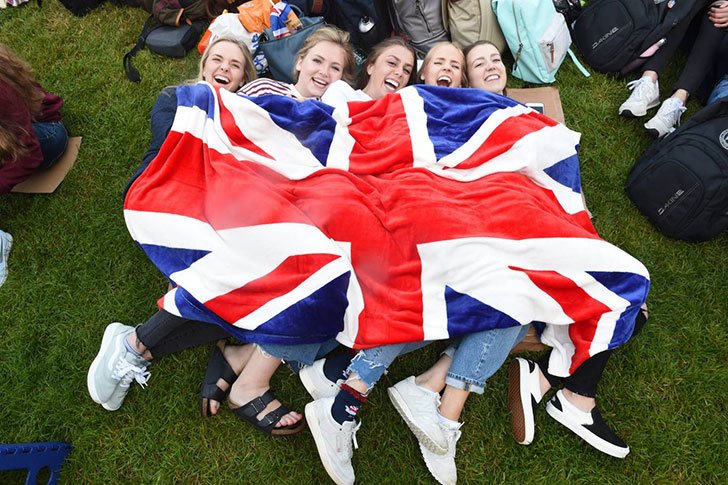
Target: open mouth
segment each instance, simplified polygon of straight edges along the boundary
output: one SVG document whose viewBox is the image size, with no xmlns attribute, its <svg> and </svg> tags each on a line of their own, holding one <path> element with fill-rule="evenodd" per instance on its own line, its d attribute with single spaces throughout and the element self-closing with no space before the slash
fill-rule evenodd
<svg viewBox="0 0 728 485">
<path fill-rule="evenodd" d="M 438 86 L 445 87 L 450 87 L 452 83 L 452 79 L 448 76 L 444 75 L 438 78 L 436 82 Z"/>
<path fill-rule="evenodd" d="M 322 80 L 318 79 L 314 77 L 313 79 L 312 77 L 312 82 L 317 86 L 325 89 L 328 85 L 328 83 Z"/>
<path fill-rule="evenodd" d="M 385 87 L 392 91 L 392 92 L 396 91 L 399 87 L 401 85 L 397 81 L 387 78 L 384 82 Z"/>
<path fill-rule="evenodd" d="M 490 75 L 485 78 L 485 82 L 499 81 L 500 77 L 498 74 L 493 74 L 491 75 Z"/>
<path fill-rule="evenodd" d="M 213 79 L 216 83 L 224 86 L 229 84 L 231 80 L 227 77 L 222 75 L 215 75 Z"/>
</svg>

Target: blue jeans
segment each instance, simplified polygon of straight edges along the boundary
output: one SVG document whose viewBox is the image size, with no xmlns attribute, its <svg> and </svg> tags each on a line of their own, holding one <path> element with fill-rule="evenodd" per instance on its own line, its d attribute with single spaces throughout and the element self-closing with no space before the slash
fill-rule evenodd
<svg viewBox="0 0 728 485">
<path fill-rule="evenodd" d="M 60 159 L 66 149 L 68 140 L 68 134 L 62 122 L 44 122 L 32 123 L 32 127 L 37 139 L 38 139 L 43 157 L 43 161 L 37 170 L 48 169 Z"/>
<path fill-rule="evenodd" d="M 322 358 L 334 349 L 339 344 L 335 339 L 331 339 L 322 343 L 289 345 L 281 344 L 259 344 L 259 346 L 265 353 L 285 361 L 294 373 L 298 373 L 304 365 L 313 365 L 315 360 Z"/>
<path fill-rule="evenodd" d="M 444 351 L 452 360 L 445 383 L 458 389 L 483 394 L 486 380 L 499 369 L 514 346 L 524 338 L 528 331 L 529 325 L 519 326 L 482 331 L 463 336 L 460 341 L 451 345 Z"/>
<path fill-rule="evenodd" d="M 415 342 L 389 345 L 372 348 L 359 351 L 353 359 L 347 370 L 347 374 L 355 373 L 366 385 L 369 391 L 384 374 L 391 363 L 399 356 L 424 347 L 432 341 Z"/>
<path fill-rule="evenodd" d="M 718 100 L 728 96 L 728 75 L 724 77 L 716 84 L 711 93 L 709 99 L 707 103 L 709 105 L 718 101 Z"/>
</svg>

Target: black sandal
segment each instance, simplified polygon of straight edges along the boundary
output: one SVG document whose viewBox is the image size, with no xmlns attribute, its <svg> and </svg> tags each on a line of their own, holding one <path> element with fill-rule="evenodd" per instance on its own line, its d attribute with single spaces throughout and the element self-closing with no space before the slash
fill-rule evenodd
<svg viewBox="0 0 728 485">
<path fill-rule="evenodd" d="M 299 432 L 305 428 L 305 418 L 291 425 L 280 427 L 274 427 L 282 418 L 292 410 L 283 405 L 272 411 L 258 421 L 257 415 L 265 409 L 268 404 L 277 399 L 272 391 L 268 390 L 262 395 L 239 407 L 231 409 L 239 418 L 251 424 L 254 428 L 271 436 L 288 436 Z"/>
<path fill-rule="evenodd" d="M 200 394 L 200 412 L 203 417 L 208 417 L 213 415 L 210 411 L 210 400 L 214 400 L 222 404 L 238 376 L 224 357 L 223 350 L 225 347 L 225 340 L 219 340 L 212 349 L 206 370 Z M 223 390 L 216 385 L 219 379 L 222 379 L 229 384 L 227 390 Z"/>
</svg>

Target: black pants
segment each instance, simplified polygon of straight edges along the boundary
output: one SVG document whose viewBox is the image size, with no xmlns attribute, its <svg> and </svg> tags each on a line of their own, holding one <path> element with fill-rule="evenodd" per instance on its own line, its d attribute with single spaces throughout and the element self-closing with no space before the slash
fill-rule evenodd
<svg viewBox="0 0 728 485">
<path fill-rule="evenodd" d="M 222 327 L 214 324 L 190 320 L 176 316 L 161 309 L 144 323 L 136 327 L 137 338 L 151 353 L 154 359 L 162 357 L 194 346 L 206 344 L 230 336 Z"/>
<path fill-rule="evenodd" d="M 592 356 L 579 366 L 573 374 L 565 378 L 554 376 L 548 373 L 548 367 L 550 352 L 548 352 L 537 361 L 538 366 L 553 388 L 562 384 L 566 388 L 573 392 L 586 397 L 596 397 L 597 387 L 601 379 L 608 361 L 614 350 L 610 349 Z M 640 311 L 637 316 L 633 333 L 633 337 L 641 330 L 647 319 L 644 313 Z"/>
<path fill-rule="evenodd" d="M 702 82 L 711 70 L 716 58 L 721 41 L 725 34 L 724 30 L 716 28 L 708 19 L 706 6 L 709 2 L 705 0 L 698 0 L 687 17 L 667 35 L 665 44 L 644 64 L 643 71 L 649 71 L 661 72 L 680 46 L 687 33 L 692 21 L 698 18 L 700 23 L 699 32 L 680 77 L 673 87 L 673 91 L 683 89 L 694 95 Z"/>
</svg>

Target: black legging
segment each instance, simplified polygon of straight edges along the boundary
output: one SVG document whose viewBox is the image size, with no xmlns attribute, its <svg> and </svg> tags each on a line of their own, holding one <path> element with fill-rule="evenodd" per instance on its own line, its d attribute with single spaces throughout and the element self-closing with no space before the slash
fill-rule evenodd
<svg viewBox="0 0 728 485">
<path fill-rule="evenodd" d="M 174 315 L 164 310 L 160 310 L 144 323 L 136 327 L 137 338 L 151 353 L 155 360 L 162 357 L 194 346 L 206 344 L 221 339 L 226 338 L 231 335 L 218 325 L 186 319 Z"/>
<path fill-rule="evenodd" d="M 548 373 L 548 368 L 550 351 L 543 355 L 537 362 L 540 369 L 553 388 L 563 383 L 564 387 L 580 395 L 587 397 L 596 397 L 597 387 L 601 379 L 608 361 L 614 350 L 610 349 L 598 353 L 588 359 L 577 368 L 570 376 L 565 378 L 554 376 Z M 641 330 L 647 319 L 643 311 L 640 311 L 637 316 L 633 333 L 633 337 Z"/>
</svg>

